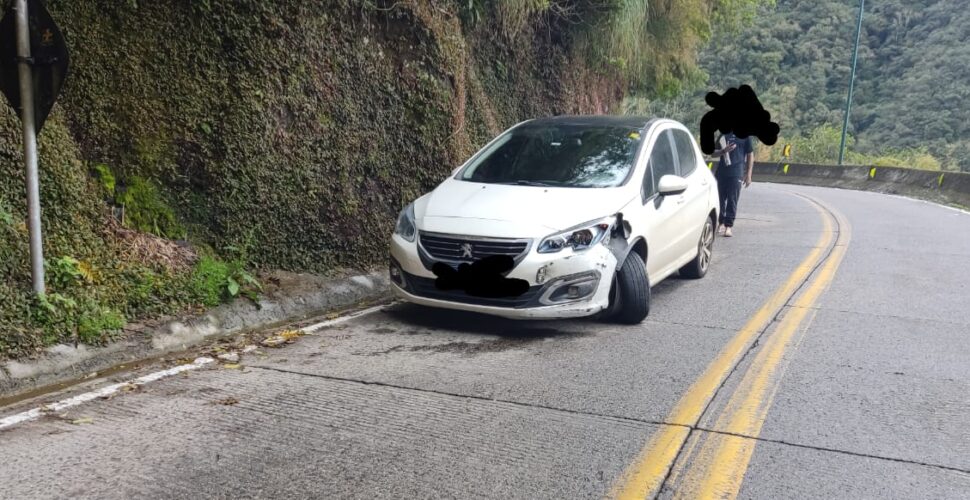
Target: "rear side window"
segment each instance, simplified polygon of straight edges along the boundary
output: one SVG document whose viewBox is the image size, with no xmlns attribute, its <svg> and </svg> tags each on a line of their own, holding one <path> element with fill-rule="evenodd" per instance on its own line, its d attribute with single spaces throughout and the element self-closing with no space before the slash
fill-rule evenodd
<svg viewBox="0 0 970 500">
<path fill-rule="evenodd" d="M 674 138 L 674 142 L 679 162 L 680 177 L 686 177 L 693 173 L 697 166 L 697 160 L 692 139 L 686 132 L 678 129 L 671 130 Z"/>
<path fill-rule="evenodd" d="M 647 176 L 645 178 L 645 197 L 651 196 L 658 191 L 659 180 L 665 175 L 677 175 L 674 154 L 674 148 L 670 138 L 670 130 L 665 130 L 660 134 L 651 151 L 649 160 Z M 646 186 L 646 182 L 650 182 L 650 186 Z"/>
</svg>

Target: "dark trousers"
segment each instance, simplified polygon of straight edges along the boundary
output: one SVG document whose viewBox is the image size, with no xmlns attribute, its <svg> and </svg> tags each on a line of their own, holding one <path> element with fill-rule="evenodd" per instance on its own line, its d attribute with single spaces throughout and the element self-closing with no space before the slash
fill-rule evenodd
<svg viewBox="0 0 970 500">
<path fill-rule="evenodd" d="M 719 222 L 727 227 L 733 227 L 737 211 L 738 202 L 742 186 L 742 179 L 738 177 L 726 177 L 722 178 L 717 178 L 720 202 L 720 211 Z"/>
</svg>

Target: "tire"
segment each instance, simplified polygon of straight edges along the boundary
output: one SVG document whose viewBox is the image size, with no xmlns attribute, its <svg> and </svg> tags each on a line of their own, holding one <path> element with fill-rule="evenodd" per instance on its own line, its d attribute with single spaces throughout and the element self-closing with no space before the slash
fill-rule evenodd
<svg viewBox="0 0 970 500">
<path fill-rule="evenodd" d="M 650 287 L 644 263 L 640 256 L 632 251 L 615 276 L 615 290 L 614 303 L 610 305 L 611 313 L 611 319 L 616 322 L 624 324 L 637 324 L 643 321 L 649 313 L 650 297 Z"/>
<path fill-rule="evenodd" d="M 715 238 L 715 231 L 712 219 L 708 217 L 703 228 L 698 244 L 698 252 L 696 257 L 686 265 L 679 270 L 681 276 L 691 279 L 699 279 L 705 276 L 709 268 L 713 253 L 713 246 Z"/>
</svg>

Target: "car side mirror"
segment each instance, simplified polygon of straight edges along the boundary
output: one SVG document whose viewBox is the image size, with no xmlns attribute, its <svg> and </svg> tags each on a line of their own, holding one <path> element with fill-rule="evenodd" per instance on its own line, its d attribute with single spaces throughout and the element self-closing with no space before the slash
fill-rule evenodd
<svg viewBox="0 0 970 500">
<path fill-rule="evenodd" d="M 673 175 L 665 175 L 659 180 L 658 189 L 659 193 L 663 196 L 677 195 L 685 192 L 688 186 L 687 180 L 679 176 Z"/>
</svg>

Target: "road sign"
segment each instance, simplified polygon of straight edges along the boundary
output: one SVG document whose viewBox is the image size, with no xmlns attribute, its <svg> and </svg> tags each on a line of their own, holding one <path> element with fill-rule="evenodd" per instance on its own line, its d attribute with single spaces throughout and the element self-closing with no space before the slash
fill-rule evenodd
<svg viewBox="0 0 970 500">
<path fill-rule="evenodd" d="M 26 0 L 28 16 L 28 27 L 30 46 L 30 56 L 27 61 L 31 69 L 31 73 L 35 118 L 35 132 L 39 133 L 56 100 L 68 71 L 69 59 L 65 40 L 41 0 Z M 16 16 L 15 7 L 18 2 L 11 2 L 0 22 L 0 88 L 17 114 L 21 116 L 21 97 L 18 68 L 20 58 L 17 51 L 16 32 Z"/>
</svg>

